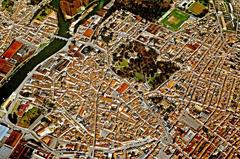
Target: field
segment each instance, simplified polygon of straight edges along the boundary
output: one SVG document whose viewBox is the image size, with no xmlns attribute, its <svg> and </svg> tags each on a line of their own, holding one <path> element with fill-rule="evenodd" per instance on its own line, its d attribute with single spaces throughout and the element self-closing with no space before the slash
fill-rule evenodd
<svg viewBox="0 0 240 159">
<path fill-rule="evenodd" d="M 186 13 L 178 9 L 173 9 L 175 10 L 172 10 L 170 14 L 165 17 L 161 22 L 163 25 L 174 31 L 177 31 L 181 26 L 189 17 L 190 16 Z"/>
<path fill-rule="evenodd" d="M 193 2 L 195 3 L 191 4 L 189 8 L 188 7 L 189 12 L 193 13 L 195 15 L 199 15 L 205 10 L 205 6 L 202 4 L 198 2 Z"/>
</svg>

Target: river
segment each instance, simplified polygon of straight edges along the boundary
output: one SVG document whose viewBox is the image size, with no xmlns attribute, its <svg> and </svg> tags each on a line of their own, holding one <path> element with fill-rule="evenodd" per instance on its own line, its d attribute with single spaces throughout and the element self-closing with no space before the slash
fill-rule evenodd
<svg viewBox="0 0 240 159">
<path fill-rule="evenodd" d="M 54 38 L 42 51 L 41 51 L 35 56 L 32 58 L 15 73 L 0 89 L 0 104 L 4 102 L 4 99 L 7 99 L 18 87 L 27 76 L 27 74 L 31 71 L 40 63 L 52 55 L 60 50 L 65 46 L 67 42 L 59 39 Z M 65 20 L 60 8 L 59 3 L 60 0 L 52 0 L 51 5 L 55 7 L 58 11 L 58 23 L 59 29 L 57 35 L 63 37 L 69 38 L 71 34 L 68 34 L 70 23 L 66 21 Z M 81 24 L 82 24 L 84 20 L 88 18 L 94 14 L 102 7 L 106 0 L 100 0 L 98 4 L 95 9 L 88 14 L 83 20 L 79 21 L 79 23 L 75 26 L 77 27 Z"/>
</svg>

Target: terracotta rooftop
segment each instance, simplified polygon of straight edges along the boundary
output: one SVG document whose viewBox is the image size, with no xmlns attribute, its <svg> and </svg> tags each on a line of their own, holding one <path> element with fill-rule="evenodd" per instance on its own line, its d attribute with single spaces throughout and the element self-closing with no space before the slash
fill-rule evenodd
<svg viewBox="0 0 240 159">
<path fill-rule="evenodd" d="M 14 65 L 4 59 L 0 59 L 0 73 L 2 73 L 6 75 L 7 74 L 11 71 L 14 66 Z"/>
<path fill-rule="evenodd" d="M 93 29 L 88 28 L 84 33 L 83 35 L 90 38 L 93 34 L 94 33 Z"/>
<path fill-rule="evenodd" d="M 17 53 L 17 51 L 21 49 L 23 45 L 22 43 L 18 41 L 14 41 L 9 47 L 3 54 L 2 56 L 6 58 L 10 58 L 14 56 L 15 53 Z"/>
</svg>

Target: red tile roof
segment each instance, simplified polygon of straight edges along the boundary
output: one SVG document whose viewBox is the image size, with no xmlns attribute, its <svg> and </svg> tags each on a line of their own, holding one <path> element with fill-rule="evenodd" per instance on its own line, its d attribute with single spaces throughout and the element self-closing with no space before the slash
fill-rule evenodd
<svg viewBox="0 0 240 159">
<path fill-rule="evenodd" d="M 88 28 L 84 33 L 83 35 L 90 38 L 93 34 L 94 33 L 93 29 Z"/>
<path fill-rule="evenodd" d="M 20 117 L 22 117 L 26 110 L 29 106 L 29 103 L 25 103 L 21 105 L 20 105 L 18 113 L 19 118 Z"/>
<path fill-rule="evenodd" d="M 127 90 L 129 86 L 127 83 L 123 83 L 122 85 L 117 88 L 117 92 L 121 94 Z"/>
<path fill-rule="evenodd" d="M 19 131 L 13 130 L 10 135 L 5 142 L 5 144 L 10 145 L 8 146 L 14 147 L 20 139 L 22 135 L 23 134 Z"/>
<path fill-rule="evenodd" d="M 4 59 L 0 59 L 0 73 L 2 73 L 6 75 L 7 74 L 11 71 L 14 66 L 14 65 Z"/>
<path fill-rule="evenodd" d="M 24 45 L 22 43 L 18 41 L 14 41 L 6 51 L 4 52 L 2 56 L 6 57 L 4 58 L 9 58 L 13 57 L 15 53 L 17 53 L 18 50 L 22 48 L 21 47 Z"/>
<path fill-rule="evenodd" d="M 98 15 L 102 17 L 106 15 L 105 14 L 108 12 L 104 9 L 100 9 L 97 13 Z"/>
</svg>

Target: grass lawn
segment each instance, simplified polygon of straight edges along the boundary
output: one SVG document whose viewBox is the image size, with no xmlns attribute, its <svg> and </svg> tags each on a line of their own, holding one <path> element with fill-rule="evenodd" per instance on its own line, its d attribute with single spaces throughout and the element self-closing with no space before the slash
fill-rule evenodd
<svg viewBox="0 0 240 159">
<path fill-rule="evenodd" d="M 123 59 L 123 60 L 116 63 L 115 66 L 117 69 L 122 70 L 125 68 L 128 68 L 129 67 L 129 63 L 127 59 Z"/>
<path fill-rule="evenodd" d="M 144 75 L 142 73 L 136 72 L 135 73 L 135 79 L 138 81 L 144 81 L 145 79 Z"/>
<path fill-rule="evenodd" d="M 18 108 L 20 104 L 20 101 L 18 99 L 17 102 L 15 104 L 13 109 L 11 113 L 12 115 L 15 111 L 16 114 L 18 112 Z"/>
<path fill-rule="evenodd" d="M 165 26 L 173 31 L 177 31 L 186 20 L 190 17 L 189 14 L 186 13 L 178 9 L 176 9 L 172 10 L 164 19 L 162 19 L 161 23 Z"/>
<path fill-rule="evenodd" d="M 160 74 L 159 73 L 155 73 L 153 77 L 148 77 L 147 82 L 152 88 L 156 80 L 156 78 L 160 76 Z"/>
<path fill-rule="evenodd" d="M 195 2 L 191 4 L 188 9 L 189 11 L 190 12 L 194 14 L 195 15 L 199 15 L 205 10 L 205 6 L 202 4 L 198 2 Z"/>
</svg>

